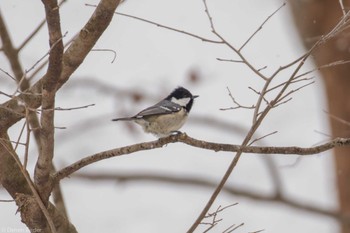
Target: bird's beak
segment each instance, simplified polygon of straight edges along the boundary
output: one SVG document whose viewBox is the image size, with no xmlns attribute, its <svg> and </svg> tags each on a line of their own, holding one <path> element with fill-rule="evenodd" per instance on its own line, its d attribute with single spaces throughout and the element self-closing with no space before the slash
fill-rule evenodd
<svg viewBox="0 0 350 233">
<path fill-rule="evenodd" d="M 199 97 L 199 95 L 195 95 L 191 97 L 194 99 L 196 98 Z"/>
</svg>

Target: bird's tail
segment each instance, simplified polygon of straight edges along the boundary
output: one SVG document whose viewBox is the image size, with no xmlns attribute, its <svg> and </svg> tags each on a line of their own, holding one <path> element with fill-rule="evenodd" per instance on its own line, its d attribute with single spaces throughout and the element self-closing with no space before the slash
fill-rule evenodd
<svg viewBox="0 0 350 233">
<path fill-rule="evenodd" d="M 120 118 L 112 119 L 112 121 L 130 121 L 136 119 L 133 117 L 123 117 L 125 118 Z"/>
</svg>

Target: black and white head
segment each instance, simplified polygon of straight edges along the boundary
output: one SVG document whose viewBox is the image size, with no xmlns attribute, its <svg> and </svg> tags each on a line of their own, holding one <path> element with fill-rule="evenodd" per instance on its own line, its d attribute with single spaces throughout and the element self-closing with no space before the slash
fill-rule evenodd
<svg viewBox="0 0 350 233">
<path fill-rule="evenodd" d="M 182 87 L 179 87 L 174 90 L 174 91 L 170 93 L 170 95 L 165 98 L 167 100 L 179 105 L 184 108 L 185 108 L 188 113 L 189 113 L 192 107 L 194 100 L 194 99 L 198 97 L 198 95 L 193 95 L 186 89 Z"/>
</svg>

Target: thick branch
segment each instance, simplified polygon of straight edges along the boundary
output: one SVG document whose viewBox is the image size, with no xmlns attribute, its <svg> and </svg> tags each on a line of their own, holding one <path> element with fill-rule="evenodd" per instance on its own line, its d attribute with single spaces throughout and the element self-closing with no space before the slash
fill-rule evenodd
<svg viewBox="0 0 350 233">
<path fill-rule="evenodd" d="M 47 26 L 48 24 L 50 50 L 48 70 L 43 78 L 42 93 L 42 107 L 41 122 L 40 139 L 41 145 L 37 162 L 35 169 L 35 173 L 34 180 L 42 199 L 45 204 L 47 204 L 52 188 L 50 177 L 50 172 L 52 167 L 52 163 L 54 148 L 54 111 L 50 110 L 55 108 L 55 99 L 57 82 L 62 71 L 62 66 L 63 44 L 61 39 L 62 35 L 60 25 L 59 9 L 56 0 L 43 0 L 46 16 Z"/>
<path fill-rule="evenodd" d="M 184 133 L 176 135 L 172 135 L 155 141 L 141 143 L 123 147 L 105 151 L 86 157 L 62 169 L 54 174 L 54 182 L 57 182 L 86 166 L 93 163 L 106 159 L 127 154 L 135 153 L 135 152 L 160 148 L 167 144 L 172 143 L 181 142 L 194 147 L 215 151 L 236 152 L 263 154 L 284 154 L 307 155 L 317 154 L 331 149 L 335 147 L 350 146 L 350 138 L 338 138 L 324 144 L 317 146 L 308 148 L 296 147 L 269 147 L 247 146 L 243 146 L 227 144 L 216 143 L 198 140 L 188 136 Z"/>
</svg>

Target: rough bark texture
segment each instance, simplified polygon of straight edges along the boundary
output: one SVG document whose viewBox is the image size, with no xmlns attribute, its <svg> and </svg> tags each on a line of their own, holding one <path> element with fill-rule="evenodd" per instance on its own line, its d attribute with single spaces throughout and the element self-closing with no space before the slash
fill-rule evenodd
<svg viewBox="0 0 350 233">
<path fill-rule="evenodd" d="M 309 48 L 315 40 L 329 31 L 339 20 L 342 16 L 342 11 L 338 0 L 311 0 L 307 1 L 295 0 L 290 0 L 292 6 L 295 22 L 306 47 Z M 343 65 L 321 70 L 325 85 L 327 96 L 330 115 L 330 121 L 332 129 L 332 133 L 334 137 L 350 137 L 350 127 L 339 119 L 350 122 L 350 65 Z M 346 215 L 350 215 L 350 147 L 334 148 L 334 153 L 340 210 Z M 314 59 L 317 66 L 323 65 L 340 60 L 350 60 L 350 40 L 348 29 L 341 34 L 324 45 L 314 53 Z M 342 229 L 342 233 L 350 233 L 350 225 L 343 222 Z M 345 9 L 349 9 L 350 1 L 344 1 Z"/>
</svg>

